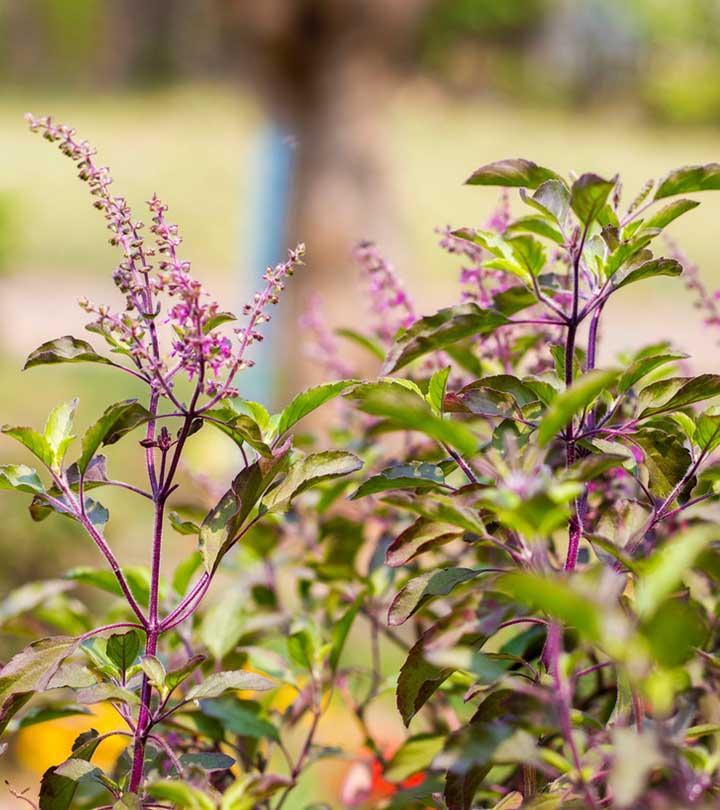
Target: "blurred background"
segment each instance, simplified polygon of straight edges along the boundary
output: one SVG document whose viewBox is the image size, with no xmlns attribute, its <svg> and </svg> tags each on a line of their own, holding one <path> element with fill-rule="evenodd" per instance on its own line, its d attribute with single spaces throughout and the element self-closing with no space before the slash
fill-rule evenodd
<svg viewBox="0 0 720 810">
<path fill-rule="evenodd" d="M 53 114 L 99 146 L 101 163 L 111 165 L 117 188 L 139 211 L 156 190 L 185 235 L 183 254 L 226 308 L 238 310 L 253 291 L 266 265 L 281 260 L 287 247 L 302 239 L 307 245 L 307 264 L 283 303 L 263 357 L 243 393 L 273 401 L 317 379 L 318 372 L 303 355 L 297 323 L 314 293 L 321 293 L 333 325 L 363 327 L 362 280 L 348 257 L 359 239 L 378 240 L 422 310 L 457 301 L 457 265 L 437 247 L 436 226 L 482 225 L 495 205 L 494 191 L 463 187 L 462 182 L 477 166 L 502 157 L 526 157 L 560 171 L 621 172 L 628 200 L 645 181 L 678 165 L 716 160 L 720 151 L 720 0 L 228 0 L 2 0 L 0 12 L 0 423 L 40 424 L 52 404 L 79 393 L 81 428 L 93 420 L 104 406 L 127 395 L 110 374 L 74 366 L 20 373 L 23 358 L 41 342 L 68 333 L 83 335 L 78 296 L 111 302 L 113 257 L 101 219 L 67 161 L 27 133 L 22 113 Z M 606 357 L 636 342 L 668 337 L 696 356 L 698 369 L 716 369 L 717 341 L 680 285 L 661 281 L 613 304 L 605 347 Z M 31 524 L 17 496 L 0 497 L 0 592 L 96 559 L 70 523 Z M 675 230 L 712 289 L 720 284 L 716 239 L 720 200 L 711 196 Z M 112 535 L 128 563 L 145 563 L 144 516 L 115 511 Z M 46 765 L 36 740 L 0 760 L 18 785 L 29 784 Z M 196 452 L 207 473 L 227 474 L 229 459 L 206 445 Z M 130 444 L 115 452 L 121 470 L 133 464 Z M 22 640 L 0 637 L 0 659 Z M 0 461 L 17 460 L 16 448 L 1 444 Z M 58 729 L 63 745 L 71 733 Z"/>
</svg>

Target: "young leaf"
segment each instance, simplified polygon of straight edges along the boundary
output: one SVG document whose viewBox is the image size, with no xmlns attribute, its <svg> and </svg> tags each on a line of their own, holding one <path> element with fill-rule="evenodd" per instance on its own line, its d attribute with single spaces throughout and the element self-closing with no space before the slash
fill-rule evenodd
<svg viewBox="0 0 720 810">
<path fill-rule="evenodd" d="M 79 703 L 87 705 L 95 704 L 107 701 L 124 703 L 130 705 L 137 705 L 140 701 L 137 694 L 127 689 L 108 682 L 100 683 L 81 689 L 77 693 L 77 699 Z"/>
<path fill-rule="evenodd" d="M 148 421 L 151 417 L 151 413 L 134 399 L 129 399 L 114 404 L 108 407 L 98 421 L 87 430 L 82 440 L 82 453 L 77 462 L 78 469 L 84 473 L 101 444 L 108 445 L 113 444 L 136 427 Z"/>
<path fill-rule="evenodd" d="M 54 462 L 53 451 L 44 435 L 41 434 L 29 427 L 2 425 L 1 432 L 13 438 L 23 445 L 48 468 L 53 468 Z"/>
<path fill-rule="evenodd" d="M 107 643 L 106 652 L 111 661 L 117 666 L 121 674 L 127 672 L 135 661 L 140 651 L 142 642 L 142 637 L 139 631 L 135 629 L 133 629 L 123 634 L 114 634 L 109 637 Z"/>
<path fill-rule="evenodd" d="M 186 696 L 186 700 L 199 700 L 219 697 L 228 690 L 240 690 L 265 691 L 277 687 L 274 682 L 256 673 L 244 670 L 214 673 L 206 678 L 202 683 L 191 688 Z"/>
<path fill-rule="evenodd" d="M 106 364 L 111 364 L 110 360 L 98 354 L 88 342 L 69 336 L 64 336 L 44 343 L 29 355 L 24 366 L 24 370 L 34 366 L 49 364 L 85 362 L 92 362 Z"/>
<path fill-rule="evenodd" d="M 52 467 L 57 473 L 61 468 L 67 448 L 73 439 L 72 431 L 74 414 L 79 400 L 75 399 L 67 403 L 62 403 L 52 410 L 45 425 L 44 435 L 52 456 L 53 462 Z"/>
<path fill-rule="evenodd" d="M 443 410 L 443 406 L 448 378 L 451 370 L 449 366 L 432 373 L 428 386 L 428 391 L 426 398 L 431 407 L 436 414 L 440 415 Z"/>
<path fill-rule="evenodd" d="M 37 494 L 41 494 L 45 493 L 44 485 L 35 470 L 25 465 L 0 465 L 0 489 L 13 490 L 26 493 Z"/>
<path fill-rule="evenodd" d="M 570 205 L 582 224 L 587 227 L 595 220 L 603 209 L 609 196 L 616 184 L 617 178 L 609 181 L 591 173 L 587 173 L 578 178 L 573 184 L 571 191 Z"/>
<path fill-rule="evenodd" d="M 554 172 L 525 159 L 505 159 L 488 164 L 476 170 L 465 183 L 469 185 L 478 185 L 512 187 L 536 188 L 546 181 L 553 180 L 562 182 L 561 178 Z"/>
<path fill-rule="evenodd" d="M 148 678 L 149 682 L 155 687 L 164 695 L 166 694 L 166 669 L 162 662 L 154 655 L 144 655 L 140 660 L 140 665 L 143 671 Z"/>
<path fill-rule="evenodd" d="M 252 416 L 244 413 L 240 413 L 235 409 L 233 401 L 226 401 L 220 406 L 208 411 L 204 415 L 207 419 L 207 424 L 228 435 L 239 447 L 246 443 L 254 449 L 265 458 L 272 458 L 272 451 L 264 440 L 261 428 Z"/>
<path fill-rule="evenodd" d="M 337 397 L 354 384 L 358 382 L 357 380 L 341 380 L 335 382 L 327 383 L 310 388 L 296 396 L 285 409 L 281 412 L 277 427 L 277 435 L 281 436 L 301 419 L 327 402 Z"/>
<path fill-rule="evenodd" d="M 586 408 L 604 391 L 611 387 L 618 377 L 618 370 L 602 370 L 596 369 L 585 374 L 568 389 L 557 395 L 547 410 L 538 428 L 538 442 L 542 448 L 547 445 L 572 419 L 575 415 Z"/>
<path fill-rule="evenodd" d="M 550 179 L 541 184 L 530 198 L 525 191 L 520 191 L 523 201 L 535 208 L 544 214 L 548 215 L 557 222 L 562 224 L 567 216 L 570 204 L 570 193 L 564 182 L 558 180 Z"/>
<path fill-rule="evenodd" d="M 720 189 L 720 163 L 709 163 L 704 165 L 694 165 L 682 167 L 674 170 L 667 174 L 660 183 L 654 196 L 656 200 L 679 194 L 689 193 L 706 190 L 715 190 Z"/>
</svg>

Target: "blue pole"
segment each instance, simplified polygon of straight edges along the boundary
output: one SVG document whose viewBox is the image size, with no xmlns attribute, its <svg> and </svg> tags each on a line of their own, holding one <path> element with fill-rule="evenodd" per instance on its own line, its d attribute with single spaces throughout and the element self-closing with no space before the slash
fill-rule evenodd
<svg viewBox="0 0 720 810">
<path fill-rule="evenodd" d="M 293 166 L 293 149 L 287 133 L 273 121 L 261 130 L 251 151 L 251 179 L 248 205 L 249 217 L 240 270 L 244 299 L 248 300 L 263 283 L 261 277 L 267 267 L 275 265 L 286 258 L 289 209 Z M 271 361 L 279 343 L 278 334 L 282 327 L 279 322 L 282 312 L 282 302 L 272 313 L 273 319 L 264 329 L 265 339 L 252 347 L 252 358 L 257 363 L 254 368 L 242 373 L 239 381 L 241 397 L 272 405 L 277 386 L 277 371 L 282 365 Z"/>
</svg>

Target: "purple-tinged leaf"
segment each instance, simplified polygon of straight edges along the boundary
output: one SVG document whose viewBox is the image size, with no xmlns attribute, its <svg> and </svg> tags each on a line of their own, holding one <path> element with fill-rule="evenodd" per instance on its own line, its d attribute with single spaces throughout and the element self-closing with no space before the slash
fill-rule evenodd
<svg viewBox="0 0 720 810">
<path fill-rule="evenodd" d="M 91 362 L 106 364 L 111 364 L 110 360 L 98 354 L 88 342 L 71 336 L 64 336 L 44 343 L 29 355 L 24 366 L 24 369 L 40 365 L 64 363 Z"/>
<path fill-rule="evenodd" d="M 563 181 L 556 173 L 529 160 L 519 158 L 517 159 L 506 159 L 494 162 L 481 167 L 474 172 L 465 183 L 469 185 L 476 185 L 510 187 L 519 187 L 535 189 L 547 180 Z"/>
<path fill-rule="evenodd" d="M 449 594 L 456 586 L 475 578 L 486 572 L 482 569 L 454 568 L 442 568 L 424 573 L 411 579 L 395 597 L 390 606 L 388 613 L 388 625 L 397 626 L 401 625 L 420 609 L 435 598 Z"/>
</svg>

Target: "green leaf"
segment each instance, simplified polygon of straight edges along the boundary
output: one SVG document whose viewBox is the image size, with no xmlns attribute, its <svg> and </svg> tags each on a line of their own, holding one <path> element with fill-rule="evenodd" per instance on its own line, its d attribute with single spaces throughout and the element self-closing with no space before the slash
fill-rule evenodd
<svg viewBox="0 0 720 810">
<path fill-rule="evenodd" d="M 46 722 L 50 722 L 54 720 L 91 714 L 90 710 L 84 707 L 75 705 L 63 705 L 47 705 L 37 706 L 29 710 L 18 723 L 18 729 L 26 728 Z"/>
<path fill-rule="evenodd" d="M 392 626 L 399 626 L 406 621 L 427 603 L 437 597 L 447 595 L 458 585 L 475 578 L 484 573 L 483 569 L 453 568 L 444 568 L 427 572 L 411 579 L 395 597 L 390 606 L 388 613 L 388 624 Z"/>
<path fill-rule="evenodd" d="M 343 451 L 325 451 L 301 458 L 293 461 L 285 478 L 278 486 L 270 490 L 262 499 L 261 508 L 269 511 L 288 508 L 295 497 L 307 489 L 324 481 L 347 475 L 358 470 L 363 466 L 363 462 L 353 454 Z"/>
<path fill-rule="evenodd" d="M 140 652 L 142 641 L 142 635 L 137 629 L 133 629 L 123 634 L 113 634 L 108 639 L 106 648 L 106 652 L 111 661 L 117 666 L 121 674 L 127 672 L 135 661 Z"/>
<path fill-rule="evenodd" d="M 547 219 L 539 216 L 527 216 L 518 219 L 509 224 L 505 230 L 505 234 L 510 235 L 530 233 L 549 239 L 559 245 L 563 245 L 565 241 L 563 236 L 560 231 L 548 222 Z"/>
<path fill-rule="evenodd" d="M 584 410 L 604 391 L 610 388 L 619 376 L 619 372 L 613 369 L 607 370 L 601 370 L 597 369 L 584 374 L 569 388 L 557 395 L 547 410 L 538 427 L 538 442 L 541 447 L 547 446 L 570 422 L 576 414 Z"/>
<path fill-rule="evenodd" d="M 615 186 L 617 178 L 609 181 L 591 173 L 587 173 L 579 177 L 573 184 L 571 191 L 570 205 L 582 224 L 587 227 L 596 219 L 605 206 L 609 196 Z"/>
<path fill-rule="evenodd" d="M 437 690 L 454 673 L 454 668 L 441 667 L 427 660 L 425 656 L 425 638 L 432 633 L 432 628 L 412 647 L 400 670 L 397 683 L 396 700 L 398 710 L 406 727 Z"/>
<path fill-rule="evenodd" d="M 67 449 L 74 437 L 72 433 L 74 413 L 79 400 L 75 399 L 67 403 L 62 403 L 52 410 L 45 425 L 44 435 L 53 460 L 52 468 L 59 473 Z"/>
<path fill-rule="evenodd" d="M 505 159 L 488 164 L 476 170 L 465 183 L 469 185 L 477 185 L 511 187 L 521 187 L 535 189 L 547 180 L 557 180 L 562 182 L 560 177 L 554 172 L 525 159 Z"/>
<path fill-rule="evenodd" d="M 88 705 L 95 704 L 107 701 L 124 703 L 130 705 L 138 705 L 140 700 L 137 694 L 127 689 L 108 682 L 93 685 L 82 689 L 77 692 L 77 699 L 79 703 Z"/>
<path fill-rule="evenodd" d="M 167 694 L 166 685 L 166 677 L 167 673 L 164 664 L 154 655 L 145 654 L 140 660 L 140 666 L 151 684 L 163 695 Z"/>
<path fill-rule="evenodd" d="M 128 399 L 109 406 L 98 421 L 87 430 L 82 440 L 82 453 L 77 462 L 78 469 L 84 473 L 99 447 L 103 445 L 111 445 L 138 426 L 149 421 L 152 417 L 149 411 L 134 399 Z"/>
<path fill-rule="evenodd" d="M 404 464 L 398 464 L 387 468 L 380 473 L 366 480 L 350 498 L 355 499 L 389 490 L 424 488 L 434 488 L 445 483 L 445 476 L 441 467 L 432 463 L 415 461 Z"/>
<path fill-rule="evenodd" d="M 290 442 L 286 442 L 275 453 L 271 459 L 261 458 L 247 467 L 235 478 L 231 487 L 208 514 L 200 527 L 199 544 L 207 572 L 211 572 L 215 570 L 223 557 L 231 547 L 246 521 L 264 493 L 275 479 L 287 466 L 289 459 Z"/>
<path fill-rule="evenodd" d="M 104 569 L 97 569 L 87 566 L 79 566 L 70 570 L 65 574 L 66 578 L 83 584 L 90 585 L 117 596 L 124 596 L 115 576 L 111 571 Z M 134 595 L 141 605 L 147 606 L 149 601 L 150 579 L 148 570 L 140 566 L 123 567 L 123 572 Z"/>
<path fill-rule="evenodd" d="M 327 402 L 337 397 L 354 384 L 358 382 L 357 380 L 342 380 L 328 383 L 310 388 L 296 396 L 280 414 L 277 430 L 277 435 L 281 436 L 300 420 Z"/>
<path fill-rule="evenodd" d="M 14 439 L 23 445 L 48 468 L 53 468 L 54 462 L 53 452 L 45 436 L 28 427 L 3 425 L 0 431 Z"/>
<path fill-rule="evenodd" d="M 647 261 L 634 268 L 616 283 L 614 289 L 619 289 L 628 285 L 650 278 L 661 276 L 675 277 L 681 275 L 683 271 L 682 265 L 675 259 L 660 258 Z"/>
<path fill-rule="evenodd" d="M 208 772 L 221 771 L 229 769 L 235 764 L 236 760 L 225 754 L 214 752 L 201 752 L 199 753 L 190 753 L 181 755 L 180 762 L 183 767 L 196 767 Z"/>
<path fill-rule="evenodd" d="M 382 361 L 385 357 L 385 350 L 381 343 L 354 330 L 346 328 L 340 328 L 335 330 L 336 334 L 349 340 L 367 351 L 376 358 Z"/>
<path fill-rule="evenodd" d="M 209 318 L 207 320 L 203 325 L 203 333 L 208 334 L 223 324 L 237 320 L 237 317 L 231 312 L 224 311 L 226 312 L 220 312 Z"/>
<path fill-rule="evenodd" d="M 657 400 L 662 404 L 644 408 L 639 415 L 642 419 L 663 413 L 667 413 L 685 408 L 689 405 L 712 398 L 720 395 L 720 375 L 710 374 L 704 374 L 694 378 L 675 378 L 659 381 L 648 386 L 642 390 L 639 401 L 640 409 L 644 405 Z"/>
<path fill-rule="evenodd" d="M 638 615 L 644 619 L 649 619 L 666 599 L 680 584 L 684 575 L 692 566 L 700 554 L 718 535 L 717 528 L 711 525 L 698 525 L 680 532 L 654 552 L 643 567 L 643 571 L 635 589 L 635 604 Z"/>
<path fill-rule="evenodd" d="M 429 381 L 426 398 L 433 411 L 438 415 L 442 414 L 447 383 L 450 372 L 450 365 L 433 373 Z"/>
<path fill-rule="evenodd" d="M 520 191 L 523 201 L 562 224 L 567 216 L 570 204 L 570 193 L 564 182 L 558 180 L 550 179 L 541 184 L 530 198 L 524 191 Z"/>
<path fill-rule="evenodd" d="M 401 782 L 414 774 L 428 770 L 431 762 L 437 753 L 442 750 L 445 739 L 444 735 L 426 733 L 412 736 L 407 739 L 395 753 L 384 770 L 383 777 L 387 780 L 393 782 Z"/>
<path fill-rule="evenodd" d="M 713 406 L 698 417 L 696 424 L 696 428 L 693 435 L 693 442 L 701 449 L 709 453 L 720 445 L 720 410 L 717 406 Z"/>
<path fill-rule="evenodd" d="M 210 674 L 202 683 L 190 688 L 185 699 L 190 700 L 199 700 L 219 697 L 229 690 L 239 690 L 264 691 L 276 688 L 276 683 L 256 673 L 244 670 L 237 670 Z"/>
<path fill-rule="evenodd" d="M 241 701 L 231 696 L 224 696 L 202 704 L 203 714 L 220 720 L 223 728 L 231 733 L 244 737 L 256 739 L 266 739 L 278 741 L 279 737 L 278 732 L 274 725 L 259 713 L 259 705 L 245 701 Z"/>
<path fill-rule="evenodd" d="M 398 567 L 406 564 L 421 554 L 436 548 L 462 536 L 463 532 L 453 524 L 422 517 L 406 529 L 391 543 L 386 552 L 385 563 L 391 567 Z"/>
<path fill-rule="evenodd" d="M 172 690 L 181 684 L 194 672 L 201 666 L 206 659 L 205 655 L 195 655 L 190 658 L 180 667 L 166 673 L 165 682 L 169 690 Z"/>
<path fill-rule="evenodd" d="M 120 798 L 113 806 L 112 810 L 143 810 L 141 799 L 137 794 L 131 793 L 127 793 Z"/>
<path fill-rule="evenodd" d="M 447 444 L 466 455 L 473 455 L 477 450 L 478 442 L 472 430 L 463 423 L 441 418 L 435 415 L 424 400 L 411 392 L 399 390 L 392 392 L 379 390 L 367 395 L 359 404 L 359 409 L 371 415 L 386 418 L 399 429 L 418 431 L 443 444 Z"/>
<path fill-rule="evenodd" d="M 531 236 L 527 235 L 519 235 L 508 240 L 515 261 L 531 276 L 537 277 L 545 267 L 547 259 L 543 245 Z"/>
<path fill-rule="evenodd" d="M 106 364 L 111 364 L 110 360 L 98 354 L 88 342 L 69 336 L 64 336 L 44 343 L 31 353 L 27 359 L 23 370 L 40 365 L 63 363 L 92 362 Z"/>
<path fill-rule="evenodd" d="M 78 643 L 76 638 L 61 636 L 41 639 L 31 644 L 11 658 L 0 671 L 0 715 L 5 707 L 6 702 L 15 695 L 44 691 L 64 660 L 74 652 Z"/>
<path fill-rule="evenodd" d="M 672 171 L 663 178 L 658 187 L 654 196 L 656 200 L 679 194 L 689 193 L 706 190 L 715 190 L 720 189 L 720 163 L 709 163 L 704 165 L 694 165 L 682 167 Z"/>
<path fill-rule="evenodd" d="M 25 465 L 0 465 L 0 489 L 11 490 L 15 490 L 21 492 L 35 494 L 43 494 L 45 491 L 44 485 L 35 470 Z"/>
<path fill-rule="evenodd" d="M 552 579 L 537 574 L 518 572 L 502 576 L 497 584 L 519 601 L 540 610 L 570 626 L 574 627 L 584 636 L 596 642 L 599 638 L 602 625 L 602 612 L 586 596 L 573 590 L 568 583 L 556 578 Z"/>
<path fill-rule="evenodd" d="M 433 315 L 421 318 L 409 328 L 400 332 L 391 348 L 384 365 L 382 374 L 387 374 L 397 371 L 425 354 L 443 349 L 465 338 L 469 337 L 489 334 L 508 322 L 506 315 L 491 309 L 483 309 L 473 302 L 441 309 Z"/>
<path fill-rule="evenodd" d="M 341 617 L 334 624 L 332 630 L 332 647 L 329 658 L 329 663 L 332 674 L 336 674 L 345 644 L 352 626 L 365 598 L 365 594 L 359 594 L 354 601 Z"/>
<path fill-rule="evenodd" d="M 670 203 L 659 210 L 643 223 L 642 230 L 663 229 L 669 224 L 687 212 L 699 206 L 699 202 L 688 199 L 681 199 Z"/>
<path fill-rule="evenodd" d="M 173 807 L 188 810 L 215 810 L 215 802 L 204 792 L 190 784 L 176 780 L 160 780 L 149 784 L 146 788 L 148 795 L 155 799 L 172 802 Z"/>
<path fill-rule="evenodd" d="M 625 370 L 620 379 L 618 385 L 618 389 L 619 393 L 624 393 L 635 385 L 639 381 L 658 368 L 664 365 L 681 360 L 686 359 L 688 355 L 680 353 L 667 353 L 665 354 L 648 356 L 638 358 Z"/>
<path fill-rule="evenodd" d="M 645 429 L 635 434 L 634 440 L 641 448 L 645 455 L 644 463 L 648 470 L 650 487 L 654 494 L 662 498 L 667 497 L 681 480 L 692 463 L 692 459 L 689 451 L 678 437 L 659 429 Z"/>
<path fill-rule="evenodd" d="M 220 406 L 207 412 L 203 415 L 208 418 L 207 424 L 228 435 L 239 447 L 246 443 L 267 459 L 272 457 L 272 451 L 263 438 L 262 429 L 253 417 L 236 409 L 236 401 L 232 400 L 225 402 Z"/>
<path fill-rule="evenodd" d="M 78 783 L 74 779 L 56 773 L 57 767 L 52 767 L 44 773 L 42 778 L 39 801 L 40 810 L 70 810 Z M 77 737 L 72 747 L 73 759 L 89 761 L 100 743 L 99 734 L 95 729 L 91 729 Z"/>
<path fill-rule="evenodd" d="M 168 515 L 168 519 L 173 529 L 180 534 L 185 536 L 192 535 L 197 535 L 201 528 L 195 523 L 189 520 L 184 520 L 177 512 L 171 511 Z"/>
<path fill-rule="evenodd" d="M 187 591 L 190 582 L 193 575 L 203 565 L 203 558 L 200 551 L 195 551 L 179 563 L 174 572 L 172 582 L 173 591 L 182 597 Z"/>
</svg>

